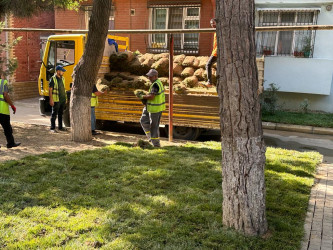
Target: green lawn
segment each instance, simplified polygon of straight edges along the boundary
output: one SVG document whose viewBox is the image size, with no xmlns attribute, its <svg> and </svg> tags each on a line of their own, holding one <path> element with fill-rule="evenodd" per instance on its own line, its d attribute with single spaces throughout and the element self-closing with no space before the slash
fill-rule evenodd
<svg viewBox="0 0 333 250">
<path fill-rule="evenodd" d="M 30 156 L 18 161 L 10 161 L 0 164 L 0 248 L 11 249 L 90 249 L 94 248 L 117 249 L 298 249 L 303 235 L 303 225 L 310 191 L 316 166 L 321 160 L 319 153 L 304 153 L 268 148 L 267 153 L 266 181 L 267 187 L 267 215 L 270 231 L 269 236 L 264 239 L 256 237 L 245 237 L 222 226 L 221 155 L 220 144 L 215 141 L 199 144 L 190 144 L 180 147 L 166 147 L 156 150 L 147 150 L 123 144 L 90 151 L 85 151 L 69 154 L 63 151 L 39 156 Z"/>
<path fill-rule="evenodd" d="M 281 111 L 277 111 L 274 115 L 264 114 L 262 116 L 262 120 L 268 122 L 272 122 L 290 124 L 300 125 L 304 125 L 320 127 L 324 127 L 333 128 L 333 113 L 303 113 L 293 112 Z"/>
</svg>

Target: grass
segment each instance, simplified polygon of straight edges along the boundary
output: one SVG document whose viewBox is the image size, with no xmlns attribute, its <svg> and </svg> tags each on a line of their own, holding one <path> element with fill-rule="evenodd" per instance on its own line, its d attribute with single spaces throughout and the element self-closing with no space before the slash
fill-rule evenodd
<svg viewBox="0 0 333 250">
<path fill-rule="evenodd" d="M 304 153 L 268 148 L 267 153 L 266 177 L 267 193 L 267 215 L 271 236 L 265 239 L 257 237 L 246 237 L 222 226 L 221 154 L 220 143 L 208 142 L 201 144 L 190 144 L 180 147 L 167 147 L 156 150 L 144 150 L 124 144 L 113 145 L 98 150 L 84 151 L 69 154 L 64 151 L 36 156 L 30 156 L 17 161 L 8 161 L 0 165 L 0 248 L 11 249 L 90 249 L 94 248 L 111 249 L 298 249 L 303 235 L 303 224 L 316 165 L 320 162 L 321 156 L 317 153 Z"/>
<path fill-rule="evenodd" d="M 318 127 L 322 127 L 333 128 L 333 113 L 303 113 L 295 112 L 279 111 L 275 111 L 277 112 L 273 115 L 267 114 L 263 114 L 262 116 L 262 120 L 268 122 L 272 122 L 290 124 L 301 125 L 305 125 Z"/>
</svg>

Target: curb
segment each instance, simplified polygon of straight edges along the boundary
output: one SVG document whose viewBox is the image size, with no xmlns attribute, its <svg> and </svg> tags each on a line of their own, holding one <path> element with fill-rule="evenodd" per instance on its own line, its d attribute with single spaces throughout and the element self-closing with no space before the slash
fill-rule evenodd
<svg viewBox="0 0 333 250">
<path fill-rule="evenodd" d="M 312 126 L 295 125 L 291 124 L 274 123 L 270 122 L 262 122 L 262 125 L 264 129 L 275 130 L 288 131 L 305 133 L 312 134 L 329 135 L 333 135 L 333 128 L 314 127 Z"/>
</svg>

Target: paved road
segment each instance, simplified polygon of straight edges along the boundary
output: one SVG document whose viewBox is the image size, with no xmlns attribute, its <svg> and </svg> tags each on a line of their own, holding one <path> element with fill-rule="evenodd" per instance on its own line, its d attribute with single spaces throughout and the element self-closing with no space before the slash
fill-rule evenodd
<svg viewBox="0 0 333 250">
<path fill-rule="evenodd" d="M 291 149 L 299 151 L 317 151 L 324 155 L 324 162 L 329 163 L 333 163 L 333 136 L 319 135 L 308 134 L 293 132 L 269 130 L 264 130 L 264 136 L 267 146 L 279 147 L 287 149 Z M 17 113 L 11 116 L 12 121 L 34 124 L 45 125 L 50 125 L 49 117 L 41 116 L 39 113 L 39 109 L 38 98 L 32 98 L 14 102 L 16 103 L 17 109 Z M 112 131 L 117 132 L 126 132 L 136 134 L 144 134 L 138 125 L 118 124 L 114 124 L 112 127 Z M 202 141 L 211 140 L 219 141 L 220 139 L 219 131 L 215 130 L 207 131 L 207 132 L 200 136 L 198 140 Z"/>
</svg>

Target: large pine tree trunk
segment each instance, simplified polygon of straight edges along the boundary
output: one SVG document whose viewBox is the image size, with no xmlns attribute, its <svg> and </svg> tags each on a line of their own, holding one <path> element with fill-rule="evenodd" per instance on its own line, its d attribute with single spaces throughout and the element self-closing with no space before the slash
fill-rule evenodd
<svg viewBox="0 0 333 250">
<path fill-rule="evenodd" d="M 93 86 L 96 83 L 98 71 L 102 61 L 109 22 L 109 18 L 111 7 L 111 0 L 94 0 L 93 5 L 92 14 L 89 23 L 89 31 L 84 53 L 74 70 L 73 76 L 74 82 L 72 89 L 70 106 L 71 114 L 72 140 L 80 142 L 91 140 L 91 113 L 90 102 Z"/>
<path fill-rule="evenodd" d="M 223 207 L 223 224 L 233 228 L 248 235 L 257 235 L 264 234 L 267 230 L 265 199 L 265 181 L 264 177 L 265 155 L 259 98 L 258 93 L 258 73 L 256 65 L 254 14 L 254 0 L 217 0 L 217 26 L 218 48 L 218 92 L 220 100 L 220 115 L 222 139 Z"/>
</svg>

